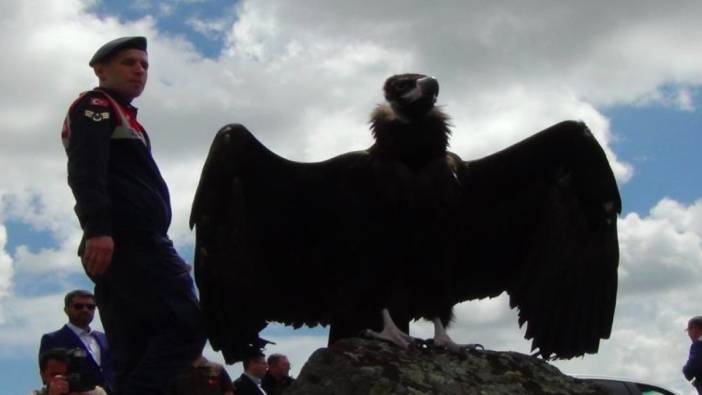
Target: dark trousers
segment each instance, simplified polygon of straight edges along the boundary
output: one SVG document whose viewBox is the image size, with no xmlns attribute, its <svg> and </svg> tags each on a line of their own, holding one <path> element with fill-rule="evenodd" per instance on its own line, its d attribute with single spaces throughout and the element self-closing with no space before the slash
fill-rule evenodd
<svg viewBox="0 0 702 395">
<path fill-rule="evenodd" d="M 115 249 L 111 265 L 103 276 L 95 279 L 95 294 L 102 322 L 112 353 L 115 372 L 115 393 L 121 395 L 166 394 L 172 380 L 201 353 L 205 343 L 205 336 L 198 302 L 194 293 L 193 282 L 188 272 L 188 268 L 173 247 L 172 242 L 166 237 L 144 236 L 138 237 L 121 238 L 115 237 Z"/>
</svg>

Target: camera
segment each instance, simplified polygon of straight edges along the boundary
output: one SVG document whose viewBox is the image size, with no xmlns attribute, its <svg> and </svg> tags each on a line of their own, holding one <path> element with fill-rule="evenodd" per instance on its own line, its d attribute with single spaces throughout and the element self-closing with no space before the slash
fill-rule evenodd
<svg viewBox="0 0 702 395">
<path fill-rule="evenodd" d="M 86 351 L 80 348 L 75 348 L 71 349 L 68 349 L 66 353 L 68 358 L 68 372 L 66 376 L 69 386 L 69 392 L 82 392 L 89 391 L 95 388 L 95 381 L 90 374 L 86 374 L 87 360 L 88 357 Z"/>
</svg>

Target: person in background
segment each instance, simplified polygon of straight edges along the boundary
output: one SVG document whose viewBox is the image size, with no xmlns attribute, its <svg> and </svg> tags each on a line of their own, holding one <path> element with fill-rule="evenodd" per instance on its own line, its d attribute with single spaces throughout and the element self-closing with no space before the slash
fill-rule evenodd
<svg viewBox="0 0 702 395">
<path fill-rule="evenodd" d="M 702 395 L 702 316 L 695 316 L 688 321 L 687 331 L 692 343 L 690 348 L 688 360 L 682 370 L 684 375 L 696 389 L 698 393 Z"/>
<path fill-rule="evenodd" d="M 268 395 L 261 386 L 261 382 L 267 371 L 267 364 L 264 353 L 254 352 L 243 360 L 244 371 L 238 379 L 233 383 L 235 395 Z"/>
<path fill-rule="evenodd" d="M 85 357 L 80 360 L 80 374 L 88 381 L 103 388 L 108 392 L 112 391 L 114 375 L 112 368 L 110 351 L 106 337 L 104 333 L 91 329 L 90 325 L 94 318 L 96 308 L 95 299 L 92 293 L 84 290 L 73 290 L 64 296 L 64 311 L 68 318 L 68 323 L 58 330 L 43 335 L 40 342 L 39 356 L 51 349 L 58 348 L 83 350 Z"/>
<path fill-rule="evenodd" d="M 179 375 L 172 385 L 171 395 L 234 395 L 233 385 L 229 375 L 222 365 L 209 361 L 203 356 L 199 356 L 186 370 Z"/>
<path fill-rule="evenodd" d="M 69 380 L 69 356 L 67 350 L 60 348 L 47 349 L 40 357 L 39 361 L 40 367 L 40 374 L 44 385 L 41 390 L 32 391 L 29 395 L 106 395 L 106 393 L 100 386 L 94 386 L 92 389 L 84 391 L 71 391 Z"/>
<path fill-rule="evenodd" d="M 290 386 L 294 382 L 293 378 L 289 376 L 290 367 L 290 363 L 286 355 L 280 354 L 272 354 L 267 358 L 268 370 L 262 381 L 262 387 L 268 395 L 280 395 L 284 389 Z"/>
</svg>

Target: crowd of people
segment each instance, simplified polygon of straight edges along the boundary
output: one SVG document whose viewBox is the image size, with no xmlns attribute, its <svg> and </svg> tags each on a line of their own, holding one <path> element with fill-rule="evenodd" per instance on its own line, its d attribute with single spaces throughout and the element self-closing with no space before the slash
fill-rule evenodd
<svg viewBox="0 0 702 395">
<path fill-rule="evenodd" d="M 111 351 L 104 333 L 90 328 L 96 308 L 95 299 L 92 293 L 84 290 L 74 290 L 65 295 L 64 302 L 64 310 L 69 320 L 61 329 L 42 335 L 39 352 L 39 366 L 43 387 L 39 390 L 33 391 L 31 395 L 115 395 L 115 376 L 113 368 Z M 279 395 L 295 381 L 290 375 L 290 363 L 286 355 L 280 354 L 271 354 L 267 359 L 263 353 L 253 353 L 243 361 L 244 371 L 234 383 L 222 365 L 210 361 L 201 355 L 196 358 L 169 382 L 167 394 L 172 395 Z"/>
<path fill-rule="evenodd" d="M 233 383 L 223 366 L 207 361 L 202 355 L 206 339 L 199 305 L 188 266 L 178 254 L 167 234 L 171 219 L 171 208 L 168 188 L 151 153 L 151 141 L 145 129 L 137 120 L 137 111 L 131 101 L 142 94 L 146 84 L 149 66 L 146 37 L 123 37 L 108 42 L 98 49 L 88 63 L 98 80 L 98 87 L 81 94 L 70 106 L 64 121 L 61 136 L 67 156 L 68 182 L 76 201 L 75 211 L 84 234 L 77 251 L 86 273 L 95 284 L 94 294 L 86 291 L 72 291 L 65 296 L 64 309 L 69 321 L 63 328 L 42 336 L 39 353 L 39 366 L 44 387 L 33 394 L 108 395 L 185 394 L 278 395 L 294 381 L 289 375 L 290 363 L 284 355 L 274 354 L 267 358 L 259 352 L 243 360 L 244 372 Z M 702 394 L 702 317 L 693 317 L 687 329 L 693 343 L 683 373 Z M 98 308 L 105 334 L 89 327 Z"/>
</svg>

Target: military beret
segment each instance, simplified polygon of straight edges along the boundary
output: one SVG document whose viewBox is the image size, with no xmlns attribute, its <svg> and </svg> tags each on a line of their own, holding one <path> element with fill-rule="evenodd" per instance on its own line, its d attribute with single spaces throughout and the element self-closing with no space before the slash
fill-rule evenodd
<svg viewBox="0 0 702 395">
<path fill-rule="evenodd" d="M 118 38 L 107 43 L 98 49 L 89 62 L 89 66 L 93 66 L 106 60 L 117 51 L 125 49 L 138 49 L 146 52 L 147 45 L 145 37 L 137 36 L 132 36 L 130 37 L 124 37 Z"/>
</svg>

